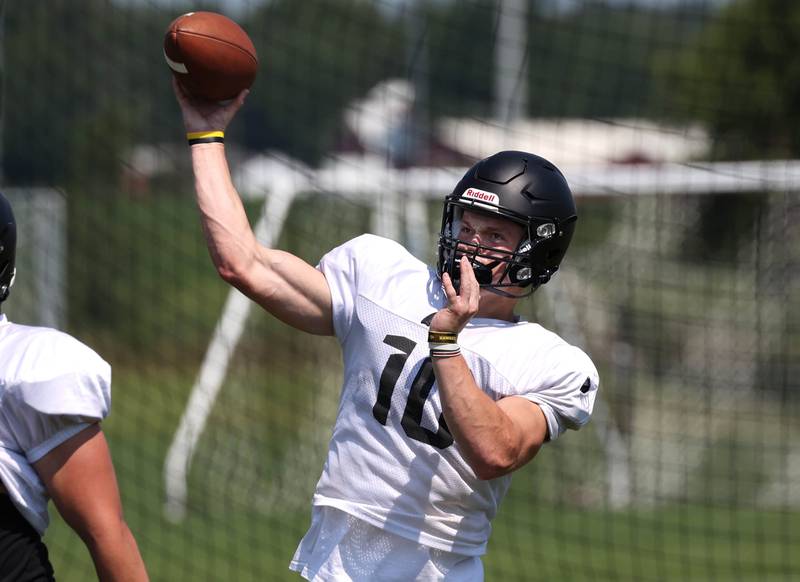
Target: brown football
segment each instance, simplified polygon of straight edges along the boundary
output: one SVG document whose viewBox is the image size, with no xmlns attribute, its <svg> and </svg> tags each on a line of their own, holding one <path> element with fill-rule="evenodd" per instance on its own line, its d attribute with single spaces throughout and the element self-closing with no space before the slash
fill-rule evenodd
<svg viewBox="0 0 800 582">
<path fill-rule="evenodd" d="M 192 96 L 214 101 L 224 101 L 235 97 L 242 90 L 251 86 L 255 78 L 258 66 L 258 60 L 255 48 L 247 33 L 234 21 L 218 13 L 200 11 L 185 14 L 175 19 L 168 27 L 164 41 L 164 54 L 167 63 L 183 88 Z"/>
</svg>

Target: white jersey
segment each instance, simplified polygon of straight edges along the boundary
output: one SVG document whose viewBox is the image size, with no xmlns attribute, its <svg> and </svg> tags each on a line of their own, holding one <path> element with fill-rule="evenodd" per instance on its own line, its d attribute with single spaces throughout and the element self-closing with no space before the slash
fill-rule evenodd
<svg viewBox="0 0 800 582">
<path fill-rule="evenodd" d="M 39 533 L 43 534 L 49 522 L 47 507 L 49 496 L 32 465 L 53 449 L 91 424 L 106 417 L 109 410 L 111 372 L 109 364 L 88 347 L 65 333 L 49 328 L 24 326 L 11 323 L 0 313 L 0 479 L 18 510 Z"/>
<path fill-rule="evenodd" d="M 429 356 L 427 337 L 429 317 L 447 304 L 437 273 L 393 241 L 365 234 L 331 251 L 319 262 L 332 294 L 334 329 L 343 349 L 344 377 L 340 403 L 326 461 L 313 498 L 313 505 L 334 507 L 396 535 L 436 549 L 472 556 L 485 553 L 491 522 L 510 483 L 510 475 L 487 481 L 478 479 L 462 455 L 447 428 Z M 460 349 L 480 388 L 495 401 L 516 394 L 538 404 L 544 412 L 551 441 L 568 428 L 577 429 L 590 419 L 599 379 L 594 365 L 583 352 L 537 324 L 474 318 L 459 335 Z"/>
</svg>

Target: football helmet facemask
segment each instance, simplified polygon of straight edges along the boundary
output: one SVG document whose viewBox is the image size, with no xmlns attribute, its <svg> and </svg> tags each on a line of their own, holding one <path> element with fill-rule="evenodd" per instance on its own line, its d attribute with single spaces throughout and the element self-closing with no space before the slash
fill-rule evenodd
<svg viewBox="0 0 800 582">
<path fill-rule="evenodd" d="M 7 298 L 15 276 L 16 227 L 15 219 L 9 201 L 0 193 L 0 303 Z"/>
<path fill-rule="evenodd" d="M 445 200 L 438 249 L 437 268 L 440 278 L 446 271 L 458 291 L 460 280 L 459 260 L 464 254 L 468 255 L 478 282 L 482 288 L 507 297 L 524 297 L 549 280 L 559 267 L 574 232 L 577 215 L 573 196 L 564 176 L 552 163 L 534 154 L 518 151 L 502 151 L 478 162 L 470 168 Z M 524 226 L 523 236 L 512 252 L 458 240 L 464 210 L 502 217 Z M 506 264 L 498 283 L 492 283 L 492 272 L 499 264 Z M 510 287 L 530 288 L 528 292 L 516 295 L 502 289 Z"/>
</svg>

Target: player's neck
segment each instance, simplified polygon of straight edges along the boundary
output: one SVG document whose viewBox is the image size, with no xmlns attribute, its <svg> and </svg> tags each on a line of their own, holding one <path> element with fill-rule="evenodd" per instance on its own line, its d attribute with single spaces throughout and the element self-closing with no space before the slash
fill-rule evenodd
<svg viewBox="0 0 800 582">
<path fill-rule="evenodd" d="M 514 309 L 518 299 L 502 297 L 486 291 L 482 291 L 481 294 L 479 309 L 474 317 L 482 318 L 495 319 L 513 322 L 517 320 Z"/>
</svg>

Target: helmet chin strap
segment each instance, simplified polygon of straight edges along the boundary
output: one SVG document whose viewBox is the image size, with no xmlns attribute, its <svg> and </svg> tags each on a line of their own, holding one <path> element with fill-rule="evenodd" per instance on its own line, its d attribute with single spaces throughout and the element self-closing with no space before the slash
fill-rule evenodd
<svg viewBox="0 0 800 582">
<path fill-rule="evenodd" d="M 528 291 L 518 295 L 513 294 L 509 292 L 494 286 L 495 285 L 487 285 L 481 287 L 490 292 L 503 297 L 517 299 L 524 298 L 530 296 L 536 289 L 535 287 L 531 287 Z"/>
</svg>

